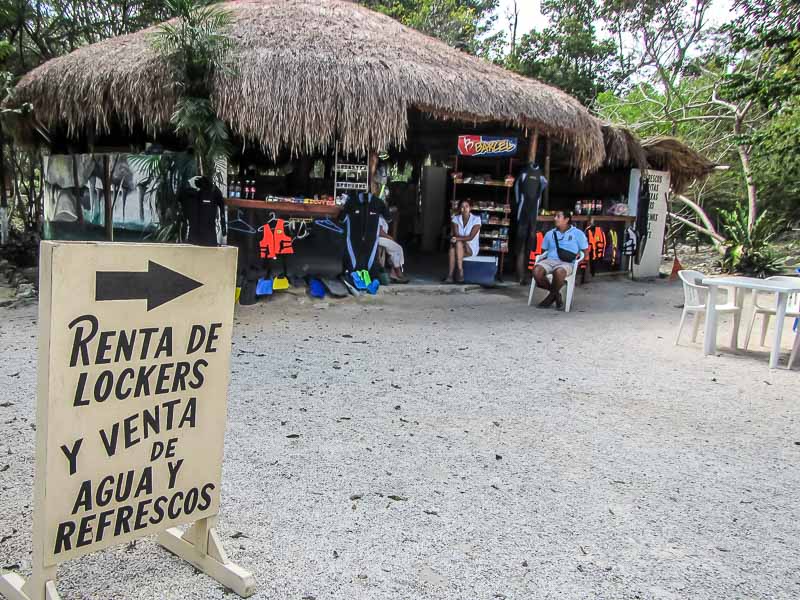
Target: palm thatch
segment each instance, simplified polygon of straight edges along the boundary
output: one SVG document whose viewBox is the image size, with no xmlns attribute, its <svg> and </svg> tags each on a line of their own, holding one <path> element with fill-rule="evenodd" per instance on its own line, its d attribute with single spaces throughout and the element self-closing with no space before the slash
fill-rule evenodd
<svg viewBox="0 0 800 600">
<path fill-rule="evenodd" d="M 635 133 L 626 127 L 620 125 L 604 124 L 602 128 L 606 155 L 605 162 L 606 166 L 613 168 L 638 168 L 646 171 L 647 165 L 647 156 L 641 145 L 641 141 Z"/>
<path fill-rule="evenodd" d="M 605 166 L 614 169 L 638 168 L 642 170 L 652 169 L 670 172 L 670 186 L 675 193 L 684 193 L 689 186 L 696 181 L 704 179 L 714 171 L 717 165 L 691 148 L 683 142 L 673 137 L 659 136 L 641 140 L 633 131 L 622 125 L 604 124 L 602 128 L 606 153 Z"/>
<path fill-rule="evenodd" d="M 243 0 L 222 4 L 232 12 L 235 70 L 215 76 L 212 99 L 219 116 L 242 138 L 256 141 L 271 155 L 284 148 L 304 153 L 327 147 L 337 138 L 346 150 L 358 152 L 405 144 L 410 108 L 441 118 L 472 122 L 495 122 L 537 130 L 571 147 L 574 165 L 584 174 L 602 165 L 604 150 L 600 124 L 579 102 L 562 91 L 512 73 L 402 25 L 388 17 L 345 0 Z M 64 126 L 70 132 L 108 132 L 112 123 L 153 132 L 167 129 L 179 91 L 168 69 L 151 48 L 152 28 L 104 41 L 50 61 L 28 74 L 17 87 L 14 103 L 32 102 L 37 119 L 47 127 Z"/>
<path fill-rule="evenodd" d="M 647 156 L 647 161 L 651 168 L 670 172 L 670 184 L 675 193 L 684 193 L 695 181 L 704 179 L 716 169 L 717 165 L 676 138 L 665 136 L 660 136 L 642 140 L 642 146 Z"/>
</svg>

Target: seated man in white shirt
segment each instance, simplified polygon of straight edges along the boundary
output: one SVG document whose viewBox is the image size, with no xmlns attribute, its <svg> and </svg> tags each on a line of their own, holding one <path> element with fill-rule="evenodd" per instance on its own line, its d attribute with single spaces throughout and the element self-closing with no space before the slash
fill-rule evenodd
<svg viewBox="0 0 800 600">
<path fill-rule="evenodd" d="M 379 220 L 379 236 L 378 243 L 380 247 L 384 248 L 387 254 L 390 265 L 390 281 L 393 283 L 408 283 L 409 281 L 405 276 L 403 272 L 404 266 L 404 252 L 402 246 L 393 239 L 389 234 L 389 227 L 387 221 L 381 216 Z"/>
<path fill-rule="evenodd" d="M 469 200 L 460 200 L 459 205 L 459 213 L 453 216 L 451 222 L 451 241 L 449 253 L 449 270 L 444 282 L 449 283 L 456 282 L 460 283 L 464 281 L 463 261 L 465 257 L 477 256 L 479 249 L 479 233 L 481 225 L 481 219 L 471 213 L 471 206 Z"/>
</svg>

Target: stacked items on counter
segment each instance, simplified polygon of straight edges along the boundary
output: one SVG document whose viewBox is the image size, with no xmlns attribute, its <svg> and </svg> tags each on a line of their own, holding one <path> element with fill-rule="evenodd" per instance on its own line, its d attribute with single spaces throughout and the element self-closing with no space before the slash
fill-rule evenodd
<svg viewBox="0 0 800 600">
<path fill-rule="evenodd" d="M 255 179 L 251 180 L 240 180 L 229 176 L 228 185 L 228 198 L 256 200 L 262 200 L 268 203 L 285 203 L 315 205 L 332 206 L 337 205 L 334 196 L 324 194 L 311 197 L 274 195 L 270 194 L 261 194 L 257 193 L 256 183 Z"/>
</svg>

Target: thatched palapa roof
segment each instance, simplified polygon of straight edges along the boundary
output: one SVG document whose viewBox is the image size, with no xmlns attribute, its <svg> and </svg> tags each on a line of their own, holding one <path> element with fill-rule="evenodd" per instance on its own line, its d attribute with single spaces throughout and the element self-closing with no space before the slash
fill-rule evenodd
<svg viewBox="0 0 800 600">
<path fill-rule="evenodd" d="M 683 193 L 694 181 L 704 179 L 716 169 L 717 165 L 678 139 L 666 136 L 648 138 L 642 142 L 642 146 L 647 155 L 649 165 L 655 170 L 670 171 L 670 185 L 675 193 Z"/>
<path fill-rule="evenodd" d="M 256 141 L 272 155 L 285 148 L 306 153 L 329 145 L 337 138 L 346 150 L 361 152 L 405 143 L 409 110 L 415 109 L 439 118 L 473 122 L 497 122 L 525 128 L 534 128 L 570 147 L 575 166 L 584 173 L 600 167 L 604 154 L 600 123 L 578 101 L 558 89 L 508 71 L 409 28 L 388 17 L 344 0 L 243 0 L 222 4 L 233 13 L 233 23 L 230 33 L 235 42 L 235 72 L 218 75 L 213 84 L 213 101 L 219 114 L 239 137 Z M 37 119 L 47 127 L 66 127 L 71 134 L 83 131 L 107 132 L 116 123 L 153 132 L 167 129 L 178 92 L 163 61 L 150 48 L 153 27 L 133 34 L 106 40 L 53 60 L 32 71 L 18 84 L 14 103 L 31 102 Z"/>
<path fill-rule="evenodd" d="M 613 168 L 632 168 L 647 169 L 647 156 L 641 145 L 641 141 L 635 133 L 626 127 L 617 125 L 605 124 L 602 127 L 606 154 L 605 161 L 606 166 Z"/>
<path fill-rule="evenodd" d="M 717 165 L 677 138 L 666 136 L 653 137 L 641 140 L 636 133 L 624 126 L 605 123 L 602 128 L 606 153 L 605 166 L 615 169 L 638 168 L 643 170 L 652 169 L 670 172 L 670 186 L 675 193 L 684 193 L 693 182 L 704 179 L 716 169 Z"/>
</svg>

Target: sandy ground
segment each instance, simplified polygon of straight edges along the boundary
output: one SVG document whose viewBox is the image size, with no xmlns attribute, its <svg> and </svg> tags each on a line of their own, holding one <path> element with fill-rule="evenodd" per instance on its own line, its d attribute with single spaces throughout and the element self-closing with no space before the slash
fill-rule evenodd
<svg viewBox="0 0 800 600">
<path fill-rule="evenodd" d="M 598 280 L 578 289 L 573 314 L 527 309 L 520 288 L 499 292 L 383 295 L 376 299 L 326 304 L 287 298 L 270 306 L 240 307 L 237 313 L 220 533 L 232 558 L 256 574 L 259 599 L 422 599 L 649 598 L 669 599 L 796 598 L 800 595 L 800 372 L 767 369 L 766 352 L 702 357 L 700 343 L 672 346 L 683 296 L 677 284 Z M 0 312 L 0 566 L 29 573 L 34 440 L 35 306 Z M 132 547 L 109 550 L 66 563 L 59 570 L 59 587 L 65 600 L 232 598 L 220 585 L 145 539 Z"/>
</svg>

